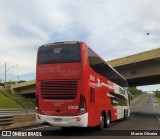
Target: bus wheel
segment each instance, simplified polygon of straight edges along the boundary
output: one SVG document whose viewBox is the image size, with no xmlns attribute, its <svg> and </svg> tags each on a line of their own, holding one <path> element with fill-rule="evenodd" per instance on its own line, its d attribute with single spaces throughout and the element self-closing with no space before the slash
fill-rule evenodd
<svg viewBox="0 0 160 139">
<path fill-rule="evenodd" d="M 100 120 L 100 124 L 97 126 L 99 130 L 102 130 L 104 128 L 105 122 L 105 117 L 103 113 L 101 113 Z"/>
<path fill-rule="evenodd" d="M 105 126 L 106 128 L 110 126 L 111 119 L 111 115 L 109 111 L 106 117 L 106 122 Z"/>
<path fill-rule="evenodd" d="M 126 120 L 128 117 L 128 110 L 124 110 L 124 115 L 123 120 Z"/>
</svg>

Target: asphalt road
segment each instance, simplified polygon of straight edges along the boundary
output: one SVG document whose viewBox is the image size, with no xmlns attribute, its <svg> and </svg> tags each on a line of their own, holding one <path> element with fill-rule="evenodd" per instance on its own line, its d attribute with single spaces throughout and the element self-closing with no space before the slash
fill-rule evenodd
<svg viewBox="0 0 160 139">
<path fill-rule="evenodd" d="M 151 133 L 154 132 L 150 130 L 154 130 L 156 133 L 156 130 L 160 130 L 160 116 L 158 112 L 160 111 L 160 106 L 155 105 L 153 95 L 149 94 L 148 93 L 149 98 L 147 103 L 146 103 L 142 106 L 131 111 L 131 115 L 128 119 L 124 121 L 120 120 L 113 123 L 112 124 L 109 128 L 106 128 L 102 131 L 98 131 L 94 128 L 72 128 L 68 130 L 62 130 L 61 128 L 52 126 L 37 127 L 29 128 L 29 130 L 38 130 L 42 131 L 43 129 L 43 134 L 45 134 L 47 136 L 56 136 L 53 138 L 79 138 L 84 137 L 91 138 L 98 138 L 103 136 L 103 138 L 107 138 L 108 133 L 110 133 L 116 137 L 112 136 L 108 138 L 129 138 L 124 136 L 118 137 L 118 135 L 124 135 L 126 133 L 126 135 L 131 134 L 130 132 L 126 132 L 126 131 L 135 131 L 136 133 L 140 131 L 138 130 L 146 130 Z M 160 135 L 159 137 L 151 136 L 145 136 L 146 139 L 147 138 L 160 138 Z M 143 138 L 144 136 L 136 136 L 136 138 Z M 130 136 L 130 138 L 134 138 L 135 136 Z M 142 99 L 142 97 L 139 98 Z"/>
<path fill-rule="evenodd" d="M 111 139 L 117 138 L 119 139 L 124 138 L 128 139 L 129 138 L 137 138 L 135 139 L 142 138 L 146 138 L 144 139 L 152 138 L 150 139 L 156 138 L 160 138 L 160 136 L 124 136 L 126 132 L 126 135 L 130 135 L 132 131 L 133 132 L 138 133 L 141 131 L 139 130 L 145 130 L 148 132 L 153 133 L 153 131 L 159 130 L 159 134 L 160 132 L 160 106 L 158 106 L 154 103 L 154 99 L 153 95 L 149 94 L 148 96 L 149 96 L 148 102 L 146 103 L 142 106 L 131 111 L 131 115 L 126 121 L 120 120 L 113 123 L 112 123 L 110 127 L 106 128 L 102 131 L 99 131 L 94 128 L 72 128 L 68 130 L 62 130 L 61 128 L 52 126 L 40 126 L 30 127 L 26 129 L 20 129 L 23 131 L 29 130 L 30 131 L 43 131 L 42 134 L 46 135 L 42 138 L 48 138 L 45 136 L 54 136 L 54 138 L 61 138 L 59 139 L 67 138 L 71 138 L 75 139 L 80 138 L 85 138 L 89 139 L 98 138 L 113 138 Z M 135 100 L 137 101 L 136 102 L 132 104 L 136 104 L 139 100 Z M 108 135 L 112 135 L 113 136 L 108 136 Z M 142 99 L 142 97 L 139 98 Z"/>
</svg>

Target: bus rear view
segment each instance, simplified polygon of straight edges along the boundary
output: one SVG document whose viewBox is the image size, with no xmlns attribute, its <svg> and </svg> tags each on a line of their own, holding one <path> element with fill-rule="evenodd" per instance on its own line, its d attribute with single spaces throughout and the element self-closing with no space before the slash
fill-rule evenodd
<svg viewBox="0 0 160 139">
<path fill-rule="evenodd" d="M 36 115 L 37 123 L 41 124 L 46 123 L 57 126 L 66 127 L 74 126 L 81 127 L 86 127 L 88 122 L 88 114 L 86 111 L 86 102 L 85 97 L 81 94 L 82 90 L 82 85 L 81 81 L 82 75 L 82 71 L 81 48 L 79 42 L 61 42 L 57 43 L 53 43 L 41 46 L 38 51 L 37 59 L 36 84 Z"/>
<path fill-rule="evenodd" d="M 127 81 L 113 68 L 109 65 L 86 44 L 83 42 L 59 42 L 57 43 L 53 43 L 41 46 L 38 51 L 37 59 L 36 84 L 36 115 L 37 123 L 41 124 L 46 123 L 56 126 L 65 127 L 92 127 L 97 126 L 97 128 L 101 130 L 105 127 L 109 127 L 110 123 L 116 120 L 121 119 L 127 119 L 130 115 L 130 111 L 129 107 L 130 103 L 130 99 L 128 90 Z"/>
</svg>

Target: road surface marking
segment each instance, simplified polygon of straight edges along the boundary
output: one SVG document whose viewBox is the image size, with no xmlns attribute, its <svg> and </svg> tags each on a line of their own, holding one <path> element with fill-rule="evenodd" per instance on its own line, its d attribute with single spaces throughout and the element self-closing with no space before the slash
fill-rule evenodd
<svg viewBox="0 0 160 139">
<path fill-rule="evenodd" d="M 35 128 L 25 129 L 25 131 L 38 129 L 43 128 L 51 127 L 49 125 L 47 126 L 37 127 Z"/>
<path fill-rule="evenodd" d="M 156 110 L 155 105 L 156 107 L 155 98 L 151 97 L 152 103 L 153 103 L 153 107 L 157 117 L 159 124 L 160 122 L 160 118 Z"/>
<path fill-rule="evenodd" d="M 153 107 L 156 114 L 157 118 L 160 124 L 160 119 L 155 107 L 155 104 L 153 102 Z"/>
</svg>

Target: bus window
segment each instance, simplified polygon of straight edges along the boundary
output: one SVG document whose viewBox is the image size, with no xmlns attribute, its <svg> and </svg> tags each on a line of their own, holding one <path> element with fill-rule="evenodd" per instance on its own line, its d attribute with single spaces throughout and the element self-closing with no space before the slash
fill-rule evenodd
<svg viewBox="0 0 160 139">
<path fill-rule="evenodd" d="M 49 46 L 45 47 L 45 46 L 40 48 L 38 58 L 38 64 L 45 64 L 62 63 L 67 63 L 76 62 L 80 62 L 80 48 L 78 43 L 74 43 L 76 44 L 52 44 Z"/>
</svg>

